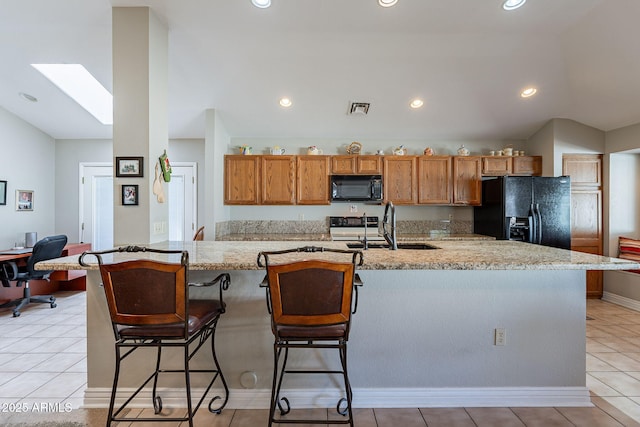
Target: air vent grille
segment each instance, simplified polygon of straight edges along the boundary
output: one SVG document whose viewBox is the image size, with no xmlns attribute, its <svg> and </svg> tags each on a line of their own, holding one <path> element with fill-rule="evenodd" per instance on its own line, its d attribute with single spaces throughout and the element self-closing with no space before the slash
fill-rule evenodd
<svg viewBox="0 0 640 427">
<path fill-rule="evenodd" d="M 352 102 L 350 106 L 350 109 L 348 114 L 353 115 L 366 115 L 368 112 L 370 107 L 370 103 L 360 102 Z"/>
</svg>

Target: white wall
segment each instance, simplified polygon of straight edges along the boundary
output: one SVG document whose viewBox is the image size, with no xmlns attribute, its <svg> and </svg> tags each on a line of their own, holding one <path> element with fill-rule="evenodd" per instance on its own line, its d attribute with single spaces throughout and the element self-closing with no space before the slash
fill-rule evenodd
<svg viewBox="0 0 640 427">
<path fill-rule="evenodd" d="M 604 201 L 606 213 L 605 218 L 605 230 L 610 230 L 605 235 L 605 251 L 610 256 L 617 256 L 617 245 L 619 236 L 640 238 L 640 153 L 640 123 L 611 131 L 606 134 L 605 179 L 606 188 Z M 604 272 L 604 298 L 635 308 L 640 310 L 640 275 L 626 272 Z"/>
<path fill-rule="evenodd" d="M 17 241 L 24 241 L 24 232 L 37 232 L 39 239 L 56 233 L 54 209 L 56 205 L 56 192 L 55 183 L 56 171 L 55 144 L 54 139 L 24 121 L 6 110 L 0 106 L 0 180 L 7 180 L 7 205 L 0 205 L 0 249 L 12 247 Z M 34 190 L 33 211 L 16 211 L 15 204 L 15 190 Z"/>
</svg>

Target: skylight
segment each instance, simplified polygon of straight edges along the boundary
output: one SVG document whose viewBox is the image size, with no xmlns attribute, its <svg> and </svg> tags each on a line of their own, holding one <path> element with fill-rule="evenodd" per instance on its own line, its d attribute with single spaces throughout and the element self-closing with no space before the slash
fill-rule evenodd
<svg viewBox="0 0 640 427">
<path fill-rule="evenodd" d="M 80 64 L 30 64 L 40 72 L 65 93 L 90 113 L 103 124 L 108 125 L 113 124 L 113 96 L 87 71 L 85 67 Z"/>
</svg>

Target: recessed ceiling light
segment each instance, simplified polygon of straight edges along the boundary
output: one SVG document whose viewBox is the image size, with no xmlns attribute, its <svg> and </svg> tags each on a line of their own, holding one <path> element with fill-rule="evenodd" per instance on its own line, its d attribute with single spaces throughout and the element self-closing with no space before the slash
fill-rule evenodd
<svg viewBox="0 0 640 427">
<path fill-rule="evenodd" d="M 271 6 L 271 0 L 251 0 L 253 5 L 259 8 L 267 8 Z"/>
<path fill-rule="evenodd" d="M 286 97 L 284 97 L 280 99 L 279 104 L 283 107 L 287 107 L 287 108 L 291 106 L 292 105 L 292 101 L 288 98 Z"/>
<path fill-rule="evenodd" d="M 517 9 L 525 4 L 526 0 L 505 0 L 503 3 L 503 9 L 508 11 Z"/>
<path fill-rule="evenodd" d="M 411 101 L 410 106 L 411 108 L 416 109 L 421 107 L 425 104 L 424 103 L 421 99 L 415 99 Z"/>
<path fill-rule="evenodd" d="M 537 89 L 533 87 L 530 87 L 523 90 L 520 95 L 521 97 L 526 98 L 530 97 L 536 94 L 537 93 Z"/>
<path fill-rule="evenodd" d="M 389 7 L 394 6 L 397 2 L 399 0 L 378 0 L 379 5 L 383 7 Z"/>
<path fill-rule="evenodd" d="M 65 93 L 102 123 L 106 125 L 113 125 L 113 96 L 80 64 L 30 64 L 35 68 Z"/>
<path fill-rule="evenodd" d="M 38 102 L 38 99 L 35 97 L 29 94 L 23 92 L 19 92 L 19 96 L 24 99 L 31 102 Z"/>
</svg>

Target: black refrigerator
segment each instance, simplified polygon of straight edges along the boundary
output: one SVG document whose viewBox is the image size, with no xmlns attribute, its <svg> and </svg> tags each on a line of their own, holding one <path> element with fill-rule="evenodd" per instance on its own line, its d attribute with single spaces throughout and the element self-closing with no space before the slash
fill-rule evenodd
<svg viewBox="0 0 640 427">
<path fill-rule="evenodd" d="M 570 249 L 571 245 L 571 207 L 570 176 L 552 177 L 517 177 L 507 176 L 483 180 L 482 185 L 482 205 L 474 208 L 474 233 L 491 236 L 504 240 L 516 240 L 560 248 Z"/>
</svg>

